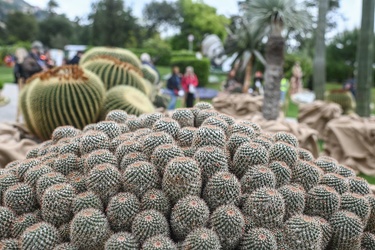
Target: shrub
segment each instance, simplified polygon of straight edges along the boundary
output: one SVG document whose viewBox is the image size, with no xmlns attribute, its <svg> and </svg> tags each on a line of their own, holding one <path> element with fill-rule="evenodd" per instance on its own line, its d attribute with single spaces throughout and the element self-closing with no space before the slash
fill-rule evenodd
<svg viewBox="0 0 375 250">
<path fill-rule="evenodd" d="M 170 62 L 172 63 L 170 64 L 178 66 L 181 70 L 181 72 L 185 73 L 185 71 L 186 67 L 191 66 L 194 68 L 194 71 L 198 78 L 199 84 L 200 87 L 204 87 L 208 85 L 209 72 L 210 66 L 210 60 L 205 58 L 200 60 L 200 59 L 185 57 L 186 58 L 174 59 Z"/>
</svg>

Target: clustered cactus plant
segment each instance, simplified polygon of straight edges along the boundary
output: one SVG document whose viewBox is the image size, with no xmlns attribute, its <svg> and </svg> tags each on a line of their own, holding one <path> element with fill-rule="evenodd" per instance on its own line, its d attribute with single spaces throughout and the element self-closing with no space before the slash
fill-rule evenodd
<svg viewBox="0 0 375 250">
<path fill-rule="evenodd" d="M 200 103 L 193 108 L 177 110 L 169 118 L 159 112 L 135 117 L 123 111 L 111 111 L 104 122 L 88 125 L 81 130 L 65 127 L 56 128 L 51 140 L 45 142 L 28 154 L 27 159 L 10 163 L 0 172 L 0 249 L 136 249 L 203 250 L 258 249 L 323 250 L 328 249 L 369 250 L 375 248 L 375 198 L 365 180 L 355 176 L 354 171 L 327 157 L 314 158 L 307 152 L 299 150 L 296 138 L 292 135 L 284 133 L 266 134 L 255 124 L 244 121 L 235 121 L 218 113 L 208 104 Z"/>
</svg>

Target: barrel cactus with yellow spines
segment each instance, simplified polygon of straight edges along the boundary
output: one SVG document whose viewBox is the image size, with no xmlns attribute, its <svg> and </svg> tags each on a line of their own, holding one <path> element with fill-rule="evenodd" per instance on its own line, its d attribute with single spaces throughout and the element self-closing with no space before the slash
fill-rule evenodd
<svg viewBox="0 0 375 250">
<path fill-rule="evenodd" d="M 132 86 L 138 89 L 147 94 L 152 91 L 149 90 L 150 86 L 143 77 L 143 73 L 140 69 L 129 63 L 121 61 L 113 57 L 107 56 L 98 56 L 88 61 L 81 66 L 88 70 L 89 70 L 99 76 L 103 82 L 107 90 L 119 85 L 125 85 Z"/>
<path fill-rule="evenodd" d="M 35 79 L 21 92 L 20 99 L 20 105 L 26 124 L 30 131 L 36 135 L 41 139 L 46 140 L 50 138 L 54 129 L 60 126 L 69 125 L 81 129 L 85 126 L 98 120 L 103 103 L 105 92 L 102 81 L 93 73 L 78 66 L 62 66 L 45 72 Z"/>
<path fill-rule="evenodd" d="M 109 47 L 95 47 L 84 53 L 84 54 L 80 60 L 80 65 L 82 65 L 88 61 L 89 61 L 99 56 L 110 56 L 116 58 L 121 61 L 129 63 L 138 68 L 141 68 L 141 63 L 140 61 L 134 53 L 126 49 L 121 48 Z"/>
<path fill-rule="evenodd" d="M 343 90 L 339 89 L 341 90 L 330 90 L 332 91 L 326 93 L 325 96 L 326 101 L 331 102 L 337 103 L 338 104 L 342 107 L 344 115 L 345 114 L 349 114 L 354 112 L 356 104 L 355 100 L 353 96 L 350 91 Z"/>
<path fill-rule="evenodd" d="M 147 79 L 150 83 L 155 84 L 157 84 L 159 81 L 159 76 L 157 72 L 151 66 L 144 64 L 143 66 L 142 64 L 141 70 L 145 79 Z"/>
<path fill-rule="evenodd" d="M 105 115 L 112 110 L 116 110 L 117 109 L 126 111 L 129 114 L 139 115 L 145 113 L 149 113 L 154 111 L 154 107 L 149 98 L 143 93 L 139 90 L 133 87 L 127 86 L 118 86 L 109 90 L 106 95 L 103 111 L 103 115 Z"/>
</svg>

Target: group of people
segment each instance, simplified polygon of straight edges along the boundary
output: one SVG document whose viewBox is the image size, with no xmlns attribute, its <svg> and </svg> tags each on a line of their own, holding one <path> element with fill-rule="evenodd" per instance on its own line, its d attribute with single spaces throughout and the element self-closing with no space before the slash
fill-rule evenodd
<svg viewBox="0 0 375 250">
<path fill-rule="evenodd" d="M 185 96 L 185 107 L 193 107 L 198 84 L 198 79 L 194 71 L 193 67 L 190 66 L 186 67 L 185 73 L 186 74 L 182 75 L 178 66 L 172 66 L 172 76 L 168 79 L 166 89 L 167 94 L 170 95 L 171 99 L 168 105 L 167 109 L 170 110 L 176 109 L 175 108 L 178 96 Z"/>
<path fill-rule="evenodd" d="M 14 56 L 10 55 L 6 56 L 4 60 L 8 66 L 13 66 L 14 78 L 15 83 L 18 83 L 21 78 L 25 80 L 35 74 L 52 68 L 56 66 L 55 62 L 51 56 L 50 51 L 44 49 L 42 43 L 38 41 L 34 41 L 31 46 L 31 50 L 29 52 L 23 48 L 18 48 L 15 52 Z M 64 60 L 62 64 L 78 64 L 83 52 L 78 51 L 76 55 L 70 60 Z"/>
</svg>

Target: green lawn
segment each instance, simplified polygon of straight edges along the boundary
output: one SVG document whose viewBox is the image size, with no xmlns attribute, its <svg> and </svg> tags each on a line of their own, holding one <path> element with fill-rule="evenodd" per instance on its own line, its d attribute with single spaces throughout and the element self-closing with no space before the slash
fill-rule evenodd
<svg viewBox="0 0 375 250">
<path fill-rule="evenodd" d="M 11 68 L 6 67 L 2 66 L 0 66 L 0 82 L 5 83 L 10 83 L 14 81 L 13 73 L 13 69 Z"/>
</svg>

